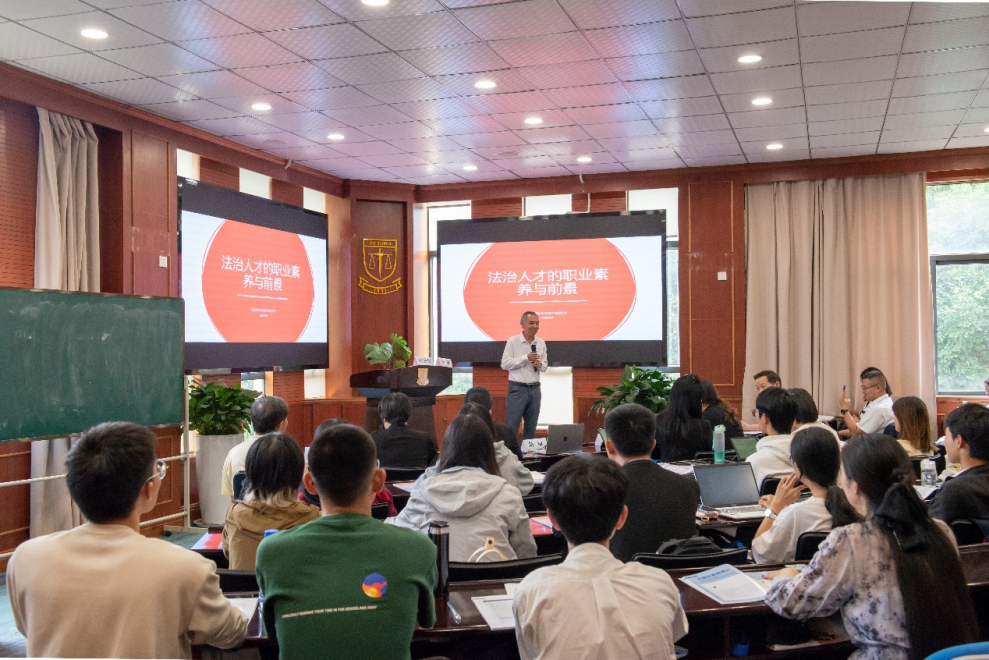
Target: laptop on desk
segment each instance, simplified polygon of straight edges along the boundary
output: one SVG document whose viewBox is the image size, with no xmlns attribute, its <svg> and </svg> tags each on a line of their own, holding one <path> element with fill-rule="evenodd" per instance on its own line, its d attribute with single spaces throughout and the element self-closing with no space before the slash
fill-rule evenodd
<svg viewBox="0 0 989 660">
<path fill-rule="evenodd" d="M 758 519 L 765 515 L 765 511 L 759 505 L 759 492 L 751 465 L 743 462 L 714 465 L 694 465 L 694 474 L 700 490 L 702 508 L 717 511 L 722 518 L 738 520 Z"/>
<path fill-rule="evenodd" d="M 748 459 L 748 457 L 755 453 L 757 449 L 757 444 L 760 438 L 747 436 L 745 437 L 736 437 L 730 439 L 731 444 L 736 451 L 740 461 L 744 461 Z"/>
<path fill-rule="evenodd" d="M 563 424 L 559 425 L 549 425 L 546 449 L 546 454 L 578 453 L 582 450 L 584 428 L 584 424 Z"/>
</svg>

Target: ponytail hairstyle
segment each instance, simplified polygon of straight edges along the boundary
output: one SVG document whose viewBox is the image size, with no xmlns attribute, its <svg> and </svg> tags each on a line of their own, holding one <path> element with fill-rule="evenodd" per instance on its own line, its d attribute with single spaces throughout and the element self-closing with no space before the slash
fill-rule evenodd
<svg viewBox="0 0 989 660">
<path fill-rule="evenodd" d="M 801 475 L 828 490 L 825 500 L 825 505 L 832 518 L 832 526 L 836 528 L 862 521 L 861 517 L 849 503 L 844 493 L 837 483 L 840 467 L 840 451 L 838 443 L 829 431 L 821 427 L 809 427 L 799 431 L 793 436 L 790 452 L 791 460 L 800 471 Z"/>
<path fill-rule="evenodd" d="M 899 422 L 900 431 L 898 436 L 900 440 L 906 441 L 918 451 L 929 454 L 933 452 L 933 446 L 930 431 L 930 420 L 928 411 L 924 402 L 916 396 L 906 396 L 898 399 L 893 403 L 893 414 Z"/>
<path fill-rule="evenodd" d="M 913 473 L 907 453 L 893 438 L 880 433 L 852 437 L 841 450 L 841 461 L 847 478 L 856 482 L 866 500 L 874 522 L 887 538 L 896 569 L 897 581 L 902 594 L 910 646 L 908 657 L 912 660 L 921 660 L 940 649 L 976 641 L 979 629 L 969 591 L 953 543 L 935 524 L 912 486 Z M 944 617 L 931 617 L 930 612 L 950 613 Z"/>
</svg>

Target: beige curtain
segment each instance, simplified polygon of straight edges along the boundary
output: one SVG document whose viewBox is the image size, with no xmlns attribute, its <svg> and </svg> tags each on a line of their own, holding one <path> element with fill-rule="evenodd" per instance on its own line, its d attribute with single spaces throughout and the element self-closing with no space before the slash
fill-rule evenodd
<svg viewBox="0 0 989 660">
<path fill-rule="evenodd" d="M 862 405 L 858 376 L 865 367 L 876 366 L 886 374 L 895 397 L 912 394 L 923 399 L 935 420 L 933 309 L 927 245 L 925 174 L 760 184 L 746 186 L 746 231 L 747 287 L 746 310 L 746 361 L 743 409 L 748 420 L 756 398 L 751 376 L 765 368 L 778 371 L 785 387 L 801 387 L 811 392 L 822 414 L 837 414 L 840 391 L 845 384 L 855 407 Z"/>
<path fill-rule="evenodd" d="M 39 108 L 39 147 L 37 193 L 35 264 L 35 284 L 37 288 L 95 292 L 100 290 L 97 146 L 99 141 L 91 124 Z M 71 500 L 64 479 L 31 484 L 31 537 L 71 528 L 82 522 L 78 509 Z M 64 474 L 64 463 L 70 444 L 67 438 L 31 442 L 31 475 L 37 477 Z"/>
</svg>

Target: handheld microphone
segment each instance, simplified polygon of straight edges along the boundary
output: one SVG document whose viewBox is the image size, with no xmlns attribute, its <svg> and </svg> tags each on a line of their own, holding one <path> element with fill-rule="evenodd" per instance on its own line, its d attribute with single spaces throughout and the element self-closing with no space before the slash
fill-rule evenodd
<svg viewBox="0 0 989 660">
<path fill-rule="evenodd" d="M 536 353 L 537 352 L 537 348 L 535 343 L 532 343 L 530 348 L 532 353 Z M 533 368 L 538 371 L 538 369 L 533 363 Z"/>
</svg>

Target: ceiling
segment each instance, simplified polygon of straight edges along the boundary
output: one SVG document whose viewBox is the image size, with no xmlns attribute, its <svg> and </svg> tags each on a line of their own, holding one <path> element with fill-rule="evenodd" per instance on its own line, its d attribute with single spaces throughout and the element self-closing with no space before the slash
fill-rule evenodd
<svg viewBox="0 0 989 660">
<path fill-rule="evenodd" d="M 746 163 L 989 146 L 989 4 L 824 2 L 771 0 L 399 0 L 379 8 L 348 0 L 1 0 L 0 5 L 0 60 L 344 178 L 429 184 Z M 96 41 L 79 35 L 82 28 L 101 28 L 109 37 Z M 740 64 L 739 56 L 761 54 L 758 64 Z M 496 83 L 491 90 L 474 87 L 480 79 Z M 768 106 L 751 105 L 756 97 L 772 98 Z M 540 125 L 526 125 L 529 116 L 543 119 Z M 264 102 L 271 110 L 251 109 Z"/>
</svg>

